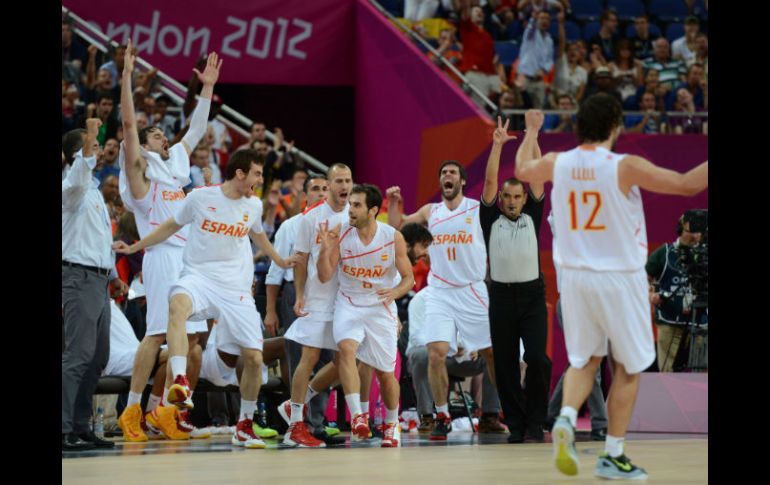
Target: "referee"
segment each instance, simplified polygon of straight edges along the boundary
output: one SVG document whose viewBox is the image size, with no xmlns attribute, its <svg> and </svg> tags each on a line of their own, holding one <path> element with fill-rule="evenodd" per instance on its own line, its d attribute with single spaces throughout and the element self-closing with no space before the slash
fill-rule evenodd
<svg viewBox="0 0 770 485">
<path fill-rule="evenodd" d="M 482 227 L 488 252 L 491 282 L 489 312 L 497 387 L 506 423 L 510 432 L 508 443 L 522 443 L 526 437 L 536 441 L 543 441 L 548 399 L 549 365 L 546 355 L 547 315 L 543 277 L 540 271 L 538 240 L 544 205 L 544 184 L 530 184 L 528 194 L 521 182 L 513 178 L 505 180 L 498 194 L 498 168 L 503 145 L 514 137 L 507 134 L 508 120 L 503 127 L 498 117 L 498 126 L 493 135 L 493 145 L 488 159 L 480 214 Z M 526 389 L 522 391 L 519 361 L 519 343 L 521 337 L 525 348 L 524 359 L 527 365 L 525 385 Z M 536 146 L 536 158 L 542 156 Z"/>
</svg>

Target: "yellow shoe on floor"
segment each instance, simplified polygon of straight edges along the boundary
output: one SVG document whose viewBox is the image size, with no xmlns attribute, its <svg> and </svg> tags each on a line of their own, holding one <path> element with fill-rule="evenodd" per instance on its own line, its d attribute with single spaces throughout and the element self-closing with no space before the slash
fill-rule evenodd
<svg viewBox="0 0 770 485">
<path fill-rule="evenodd" d="M 149 439 L 142 429 L 141 425 L 142 419 L 142 410 L 140 404 L 137 403 L 130 406 L 126 407 L 118 420 L 118 424 L 123 432 L 124 440 L 130 442 L 145 442 Z"/>
<path fill-rule="evenodd" d="M 148 424 L 154 428 L 160 430 L 168 439 L 175 440 L 189 440 L 189 434 L 182 431 L 178 428 L 177 417 L 178 409 L 174 406 L 158 406 L 150 413 L 145 418 Z"/>
</svg>

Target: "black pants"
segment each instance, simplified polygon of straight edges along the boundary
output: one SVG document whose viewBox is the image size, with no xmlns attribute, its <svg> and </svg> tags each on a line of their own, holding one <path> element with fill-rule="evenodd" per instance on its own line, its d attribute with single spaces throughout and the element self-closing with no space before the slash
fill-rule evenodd
<svg viewBox="0 0 770 485">
<path fill-rule="evenodd" d="M 62 354 L 62 433 L 87 431 L 92 414 L 93 395 L 102 371 L 107 364 L 109 353 L 110 320 L 111 316 L 108 291 L 108 277 L 82 268 L 62 266 L 62 301 L 64 313 L 65 348 Z"/>
<path fill-rule="evenodd" d="M 550 379 L 550 363 L 546 355 L 547 323 L 547 314 L 544 283 L 542 277 L 531 282 L 523 283 L 499 283 L 492 281 L 490 288 L 490 315 L 491 337 L 493 347 L 497 388 L 506 423 L 510 429 L 518 429 L 523 432 L 544 426 L 547 412 L 549 383 Z M 526 390 L 522 390 L 519 362 L 519 338 L 523 340 L 525 350 L 524 360 L 527 364 L 525 384 Z"/>
</svg>

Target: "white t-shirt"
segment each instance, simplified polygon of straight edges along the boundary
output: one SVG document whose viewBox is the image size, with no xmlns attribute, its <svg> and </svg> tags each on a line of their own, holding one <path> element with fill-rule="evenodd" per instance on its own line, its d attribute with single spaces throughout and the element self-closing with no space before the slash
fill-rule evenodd
<svg viewBox="0 0 770 485">
<path fill-rule="evenodd" d="M 110 302 L 111 313 L 110 328 L 110 350 L 108 362 L 101 375 L 131 376 L 136 353 L 140 343 L 136 336 L 130 323 L 112 298 Z"/>
<path fill-rule="evenodd" d="M 625 155 L 613 153 L 601 147 L 586 146 L 560 153 L 556 159 L 551 197 L 554 233 L 558 235 L 553 241 L 553 256 L 555 264 L 563 268 L 586 269 L 597 271 L 637 271 L 645 266 L 647 255 L 647 234 L 641 196 L 639 186 L 633 186 L 627 198 L 618 187 L 618 165 Z"/>
<path fill-rule="evenodd" d="M 428 248 L 431 264 L 427 285 L 444 288 L 461 287 L 485 279 L 486 270 L 487 252 L 479 217 L 480 201 L 464 197 L 459 206 L 452 211 L 442 202 L 433 204 L 428 221 L 428 228 L 433 236 L 433 242 Z"/>
<path fill-rule="evenodd" d="M 571 71 L 567 58 L 567 54 L 564 52 L 557 62 L 556 67 L 556 72 L 554 82 L 554 86 L 557 95 L 568 94 L 575 98 L 577 94 L 579 87 L 586 84 L 588 79 L 587 71 L 581 66 L 577 65 L 574 71 Z"/>
<path fill-rule="evenodd" d="M 249 240 L 249 231 L 259 233 L 263 231 L 261 222 L 262 212 L 262 201 L 257 197 L 242 197 L 238 199 L 231 199 L 225 196 L 220 185 L 193 190 L 185 200 L 175 218 L 178 225 L 191 224 L 189 238 L 183 256 L 184 267 L 182 277 L 188 274 L 195 274 L 207 279 L 224 288 L 238 292 L 250 292 L 254 273 L 253 254 Z"/>
<path fill-rule="evenodd" d="M 672 59 L 682 59 L 686 64 L 690 61 L 695 57 L 695 53 L 689 49 L 685 35 L 673 41 L 671 45 Z"/>
<path fill-rule="evenodd" d="M 321 284 L 317 272 L 317 262 L 320 251 L 320 240 L 318 235 L 321 224 L 327 222 L 330 230 L 349 221 L 347 204 L 341 212 L 335 212 L 327 202 L 323 201 L 306 209 L 297 227 L 297 236 L 294 246 L 295 251 L 309 254 L 307 272 L 307 277 L 305 285 L 305 309 L 311 311 L 332 313 L 334 309 L 334 302 L 339 285 L 338 277 L 336 272 L 330 281 Z"/>
<path fill-rule="evenodd" d="M 375 220 L 377 227 L 376 233 L 368 245 L 364 245 L 359 236 L 358 230 L 347 223 L 342 226 L 340 234 L 340 262 L 338 266 L 339 290 L 341 295 L 354 306 L 372 306 L 382 304 L 376 292 L 381 289 L 394 287 L 397 270 L 395 266 L 395 228 Z"/>
</svg>

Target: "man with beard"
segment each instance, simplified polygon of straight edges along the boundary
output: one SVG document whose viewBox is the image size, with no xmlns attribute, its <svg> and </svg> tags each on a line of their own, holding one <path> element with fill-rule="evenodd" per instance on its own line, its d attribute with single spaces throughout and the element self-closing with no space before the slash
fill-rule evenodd
<svg viewBox="0 0 770 485">
<path fill-rule="evenodd" d="M 578 411 L 593 387 L 596 372 L 611 341 L 615 370 L 608 398 L 609 423 L 605 451 L 597 461 L 595 475 L 608 479 L 646 479 L 647 471 L 633 465 L 624 452 L 624 437 L 630 421 L 640 382 L 640 375 L 656 358 L 650 315 L 647 276 L 644 269 L 647 257 L 646 226 L 640 190 L 692 197 L 708 187 L 708 161 L 683 174 L 659 167 L 641 157 L 611 152 L 623 128 L 621 103 L 606 94 L 597 94 L 587 99 L 577 112 L 577 136 L 580 146 L 566 152 L 551 152 L 540 158 L 537 146 L 537 133 L 543 122 L 543 112 L 531 110 L 525 114 L 527 130 L 516 156 L 516 174 L 523 181 L 538 185 L 553 180 L 552 209 L 556 237 L 553 249 L 554 263 L 560 270 L 560 286 L 563 309 L 565 339 L 570 365 L 565 376 L 562 408 L 552 430 L 555 466 L 564 474 L 577 475 L 578 460 L 575 444 L 575 427 Z"/>
<path fill-rule="evenodd" d="M 404 238 L 396 229 L 375 220 L 382 202 L 382 196 L 378 188 L 370 184 L 356 185 L 351 191 L 348 221 L 331 229 L 324 224 L 319 233 L 321 248 L 317 263 L 318 278 L 322 283 L 338 276 L 339 287 L 335 300 L 333 327 L 333 337 L 339 349 L 339 377 L 345 393 L 345 399 L 351 414 L 351 437 L 353 441 L 369 439 L 370 433 L 368 419 L 360 407 L 360 380 L 355 358 L 375 369 L 380 385 L 386 412 L 381 447 L 401 447 L 398 413 L 400 388 L 394 373 L 398 351 L 397 344 L 399 323 L 395 300 L 405 295 L 414 284 L 414 280 Z M 397 272 L 401 279 L 397 284 Z"/>
<path fill-rule="evenodd" d="M 221 64 L 216 53 L 209 54 L 204 72 L 194 70 L 203 84 L 200 98 L 187 132 L 182 141 L 169 148 L 169 142 L 161 129 L 151 126 L 138 132 L 131 85 L 136 55 L 130 41 L 124 59 L 121 99 L 125 140 L 121 146 L 119 162 L 121 173 L 119 179 L 121 199 L 135 215 L 139 235 L 144 238 L 165 221 L 174 216 L 184 204 L 185 194 L 182 188 L 190 183 L 190 154 L 205 133 L 210 102 Z M 171 286 L 181 273 L 183 254 L 188 235 L 188 228 L 183 228 L 177 233 L 147 251 L 143 260 L 143 281 L 147 294 L 147 329 L 136 356 L 127 406 L 120 418 L 119 423 L 127 441 L 148 441 L 142 428 L 143 414 L 140 403 L 142 393 L 148 380 L 158 351 L 166 336 L 169 319 L 168 297 Z M 166 435 L 175 439 L 187 439 L 186 433 L 181 431 L 177 425 L 177 409 L 167 403 L 191 409 L 193 403 L 186 393 L 176 392 L 171 395 L 167 389 L 164 394 L 163 405 L 153 410 L 153 419 Z M 196 332 L 207 332 L 206 321 L 188 322 L 189 348 L 193 348 L 197 342 Z M 185 356 L 172 356 L 169 361 L 172 367 L 182 367 Z M 189 421 L 183 419 L 186 432 L 194 429 Z M 188 388 L 189 384 L 185 378 L 177 387 Z"/>
<path fill-rule="evenodd" d="M 543 442 L 550 380 L 550 366 L 546 355 L 547 315 L 543 275 L 540 271 L 538 242 L 544 203 L 544 184 L 531 183 L 527 192 L 520 181 L 514 178 L 506 179 L 498 193 L 498 172 L 503 145 L 515 137 L 507 135 L 508 121 L 504 127 L 498 117 L 498 125 L 493 135 L 493 145 L 488 159 L 481 208 L 481 224 L 488 250 L 491 281 L 489 315 L 497 381 L 497 387 L 505 418 L 510 434 L 507 440 L 511 443 L 522 443 L 526 437 Z M 521 338 L 525 347 L 524 360 L 527 365 L 525 390 L 522 389 L 519 361 L 519 342 Z M 541 156 L 537 150 L 533 155 Z"/>
<path fill-rule="evenodd" d="M 487 288 L 484 282 L 486 270 L 487 253 L 480 221 L 479 201 L 465 197 L 462 192 L 467 180 L 465 169 L 458 161 L 448 160 L 443 162 L 438 171 L 442 202 L 426 204 L 416 212 L 404 218 L 400 208 L 401 194 L 398 186 L 387 189 L 389 204 L 389 222 L 395 229 L 412 222 L 427 225 L 433 236 L 433 244 L 428 248 L 431 264 L 427 285 L 434 288 L 426 302 L 425 343 L 429 352 L 429 379 L 437 414 L 435 426 L 430 436 L 430 440 L 446 440 L 452 426 L 447 401 L 449 385 L 445 362 L 447 356 L 457 352 L 458 333 L 467 353 L 477 351 L 485 359 L 491 379 L 495 382 L 493 353 L 490 335 Z"/>
</svg>

